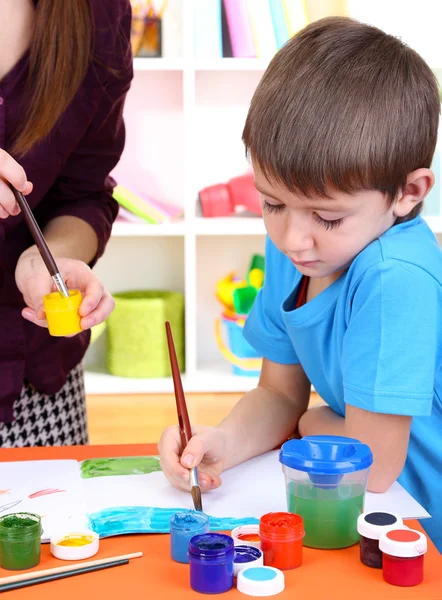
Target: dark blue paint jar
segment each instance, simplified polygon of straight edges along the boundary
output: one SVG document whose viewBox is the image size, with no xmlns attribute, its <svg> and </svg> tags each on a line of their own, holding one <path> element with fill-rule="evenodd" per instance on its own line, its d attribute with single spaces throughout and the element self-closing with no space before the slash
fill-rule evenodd
<svg viewBox="0 0 442 600">
<path fill-rule="evenodd" d="M 189 543 L 190 581 L 191 588 L 197 592 L 209 594 L 223 593 L 229 590 L 233 587 L 234 577 L 234 545 L 233 538 L 225 534 L 211 533 L 194 536 Z"/>
<path fill-rule="evenodd" d="M 199 512 L 187 511 L 174 514 L 170 520 L 170 542 L 171 558 L 175 561 L 182 563 L 189 563 L 188 552 L 189 543 L 190 539 L 196 535 L 205 533 L 209 531 L 209 518 L 206 514 Z"/>
</svg>

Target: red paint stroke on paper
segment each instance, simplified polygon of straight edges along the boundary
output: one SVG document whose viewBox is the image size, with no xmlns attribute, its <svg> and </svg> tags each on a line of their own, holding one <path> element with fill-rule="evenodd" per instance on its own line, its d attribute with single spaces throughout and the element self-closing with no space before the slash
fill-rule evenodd
<svg viewBox="0 0 442 600">
<path fill-rule="evenodd" d="M 51 489 L 43 489 L 29 495 L 28 497 L 31 499 L 46 495 L 57 493 L 65 492 L 67 490 L 63 490 L 50 488 Z"/>
</svg>

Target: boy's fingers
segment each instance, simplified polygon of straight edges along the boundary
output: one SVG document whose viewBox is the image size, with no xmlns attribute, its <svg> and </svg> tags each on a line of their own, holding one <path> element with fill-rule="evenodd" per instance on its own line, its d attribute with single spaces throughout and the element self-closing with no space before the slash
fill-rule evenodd
<svg viewBox="0 0 442 600">
<path fill-rule="evenodd" d="M 166 429 L 162 434 L 158 444 L 158 448 L 160 455 L 160 464 L 162 469 L 168 476 L 178 480 L 184 480 L 183 476 L 188 476 L 188 470 L 181 465 L 179 456 L 181 451 L 181 447 L 179 431 L 177 426 L 173 426 Z"/>
<path fill-rule="evenodd" d="M 207 446 L 205 436 L 196 434 L 198 435 L 193 436 L 184 450 L 181 457 L 180 461 L 183 466 L 189 469 L 198 466 L 207 450 Z"/>
</svg>

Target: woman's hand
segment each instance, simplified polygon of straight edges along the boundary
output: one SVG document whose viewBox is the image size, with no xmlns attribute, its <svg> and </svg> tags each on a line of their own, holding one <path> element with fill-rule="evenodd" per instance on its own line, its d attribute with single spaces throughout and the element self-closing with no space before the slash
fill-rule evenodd
<svg viewBox="0 0 442 600">
<path fill-rule="evenodd" d="M 11 216 L 19 215 L 20 209 L 16 202 L 13 194 L 9 186 L 9 182 L 18 190 L 25 195 L 29 194 L 33 188 L 32 184 L 27 179 L 24 169 L 4 150 L 0 148 L 0 219 L 5 219 Z"/>
<path fill-rule="evenodd" d="M 104 321 L 113 310 L 115 303 L 111 295 L 105 289 L 89 266 L 78 260 L 66 258 L 57 258 L 56 262 L 67 285 L 68 289 L 78 289 L 82 294 L 83 298 L 80 308 L 81 326 L 84 331 Z M 23 295 L 26 306 L 22 312 L 22 316 L 26 319 L 41 327 L 48 327 L 43 308 L 43 297 L 47 294 L 56 291 L 53 281 L 40 255 L 34 250 L 27 250 L 21 256 L 18 261 L 15 273 L 15 277 L 18 288 Z"/>
</svg>

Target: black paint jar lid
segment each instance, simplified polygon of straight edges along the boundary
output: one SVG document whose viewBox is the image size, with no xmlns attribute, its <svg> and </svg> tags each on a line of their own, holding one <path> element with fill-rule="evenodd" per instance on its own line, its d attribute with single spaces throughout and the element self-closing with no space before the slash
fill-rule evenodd
<svg viewBox="0 0 442 600">
<path fill-rule="evenodd" d="M 378 540 L 382 534 L 392 529 L 402 528 L 403 524 L 403 521 L 401 517 L 395 513 L 385 512 L 367 512 L 362 514 L 358 517 L 357 526 L 358 533 L 363 537 L 371 539 Z"/>
</svg>

